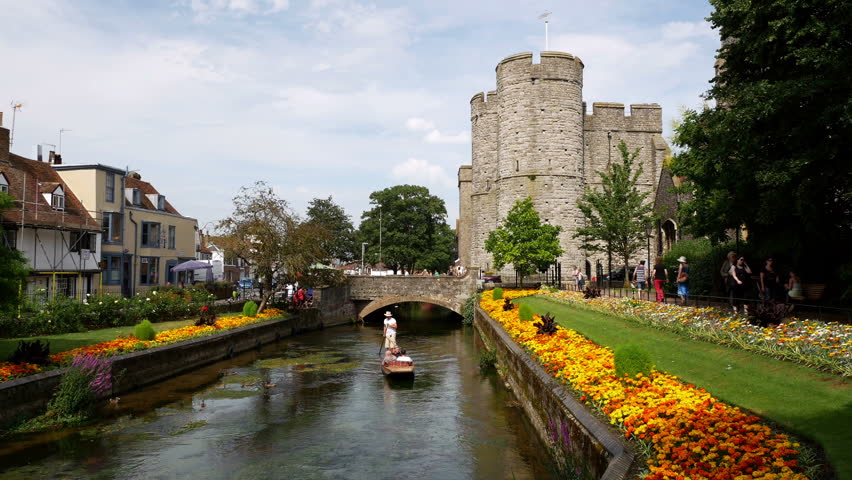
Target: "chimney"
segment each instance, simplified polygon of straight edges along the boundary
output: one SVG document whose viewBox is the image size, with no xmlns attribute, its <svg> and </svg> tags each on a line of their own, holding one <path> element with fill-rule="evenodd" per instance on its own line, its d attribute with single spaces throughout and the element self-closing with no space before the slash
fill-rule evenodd
<svg viewBox="0 0 852 480">
<path fill-rule="evenodd" d="M 10 131 L 7 129 L 0 126 L 0 163 L 8 162 L 9 158 L 10 140 Z"/>
<path fill-rule="evenodd" d="M 49 151 L 48 159 L 48 163 L 50 164 L 54 164 L 56 155 L 54 151 L 50 150 L 52 151 Z"/>
<path fill-rule="evenodd" d="M 62 163 L 62 156 L 59 154 L 55 154 L 53 157 L 53 164 L 56 165 L 61 165 Z"/>
</svg>

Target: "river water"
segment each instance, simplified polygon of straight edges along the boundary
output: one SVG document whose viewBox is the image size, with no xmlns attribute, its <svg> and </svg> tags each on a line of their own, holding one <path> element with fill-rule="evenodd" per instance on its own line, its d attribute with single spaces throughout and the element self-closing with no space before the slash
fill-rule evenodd
<svg viewBox="0 0 852 480">
<path fill-rule="evenodd" d="M 478 368 L 479 350 L 473 329 L 461 326 L 459 316 L 432 305 L 404 304 L 394 310 L 400 325 L 398 341 L 414 359 L 417 372 L 413 381 L 385 378 L 379 370 L 380 316 L 362 326 L 342 326 L 300 335 L 195 371 L 121 397 L 116 404 L 103 406 L 101 422 L 81 428 L 26 436 L 0 442 L 0 479 L 62 478 L 119 479 L 203 478 L 208 479 L 500 479 L 553 478 L 547 454 L 515 402 L 494 373 L 482 374 Z"/>
</svg>

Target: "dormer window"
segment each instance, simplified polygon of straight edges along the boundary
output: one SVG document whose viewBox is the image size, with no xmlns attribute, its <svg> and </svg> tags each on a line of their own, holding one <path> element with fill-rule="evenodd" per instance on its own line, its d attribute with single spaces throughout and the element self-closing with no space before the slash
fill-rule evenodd
<svg viewBox="0 0 852 480">
<path fill-rule="evenodd" d="M 141 191 L 138 189 L 132 189 L 132 204 L 137 206 L 142 204 L 141 197 Z"/>
<path fill-rule="evenodd" d="M 51 198 L 51 205 L 53 209 L 61 211 L 65 209 L 65 197 L 63 188 L 59 185 L 52 193 L 50 196 Z"/>
<path fill-rule="evenodd" d="M 166 209 L 165 196 L 161 195 L 158 195 L 157 202 L 157 209 L 160 210 L 165 211 Z"/>
<path fill-rule="evenodd" d="M 8 194 L 9 192 L 9 184 L 8 180 L 4 174 L 0 172 L 0 192 Z"/>
</svg>

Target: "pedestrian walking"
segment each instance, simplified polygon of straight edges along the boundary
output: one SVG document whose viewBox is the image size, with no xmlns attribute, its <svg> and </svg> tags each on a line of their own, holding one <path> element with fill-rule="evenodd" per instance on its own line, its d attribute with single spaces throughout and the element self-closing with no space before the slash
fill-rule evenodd
<svg viewBox="0 0 852 480">
<path fill-rule="evenodd" d="M 665 294 L 663 290 L 663 285 L 669 281 L 667 269 L 664 267 L 662 257 L 656 257 L 653 273 L 654 286 L 656 294 L 656 301 L 661 303 L 665 302 Z"/>
<path fill-rule="evenodd" d="M 745 259 L 744 256 L 738 256 L 734 265 L 731 267 L 730 274 L 733 279 L 734 283 L 732 291 L 733 293 L 733 309 L 734 313 L 738 312 L 737 305 L 742 305 L 744 314 L 748 314 L 748 302 L 751 290 L 751 276 L 752 272 Z"/>
<path fill-rule="evenodd" d="M 729 304 L 733 307 L 734 303 L 733 298 L 733 287 L 735 282 L 731 276 L 731 269 L 736 262 L 737 253 L 729 251 L 720 269 L 720 274 L 722 278 L 723 286 L 726 295 L 729 299 Z"/>
<path fill-rule="evenodd" d="M 646 277 L 647 273 L 646 271 L 645 260 L 641 260 L 639 264 L 634 271 L 633 279 L 637 289 L 644 291 L 646 287 Z"/>
<path fill-rule="evenodd" d="M 678 295 L 683 304 L 686 305 L 689 293 L 689 278 L 690 268 L 685 255 L 678 258 L 679 266 L 677 276 L 677 287 Z"/>
</svg>

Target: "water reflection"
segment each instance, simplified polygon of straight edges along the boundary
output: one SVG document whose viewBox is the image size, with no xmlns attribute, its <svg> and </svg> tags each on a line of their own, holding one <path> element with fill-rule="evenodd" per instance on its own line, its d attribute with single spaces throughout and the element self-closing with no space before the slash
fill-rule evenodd
<svg viewBox="0 0 852 480">
<path fill-rule="evenodd" d="M 482 375 L 478 368 L 478 355 L 472 332 L 460 326 L 459 319 L 444 309 L 422 309 L 417 304 L 400 306 L 394 312 L 400 324 L 398 341 L 415 359 L 418 374 L 412 379 L 392 379 L 381 375 L 379 367 L 380 319 L 364 326 L 342 327 L 302 335 L 171 380 L 123 397 L 116 408 L 104 408 L 105 420 L 87 428 L 32 436 L 0 444 L 0 470 L 2 478 L 217 478 L 262 479 L 267 478 L 346 479 L 411 477 L 444 479 L 549 478 L 548 459 L 519 411 L 511 406 L 511 398 L 494 375 Z"/>
</svg>

